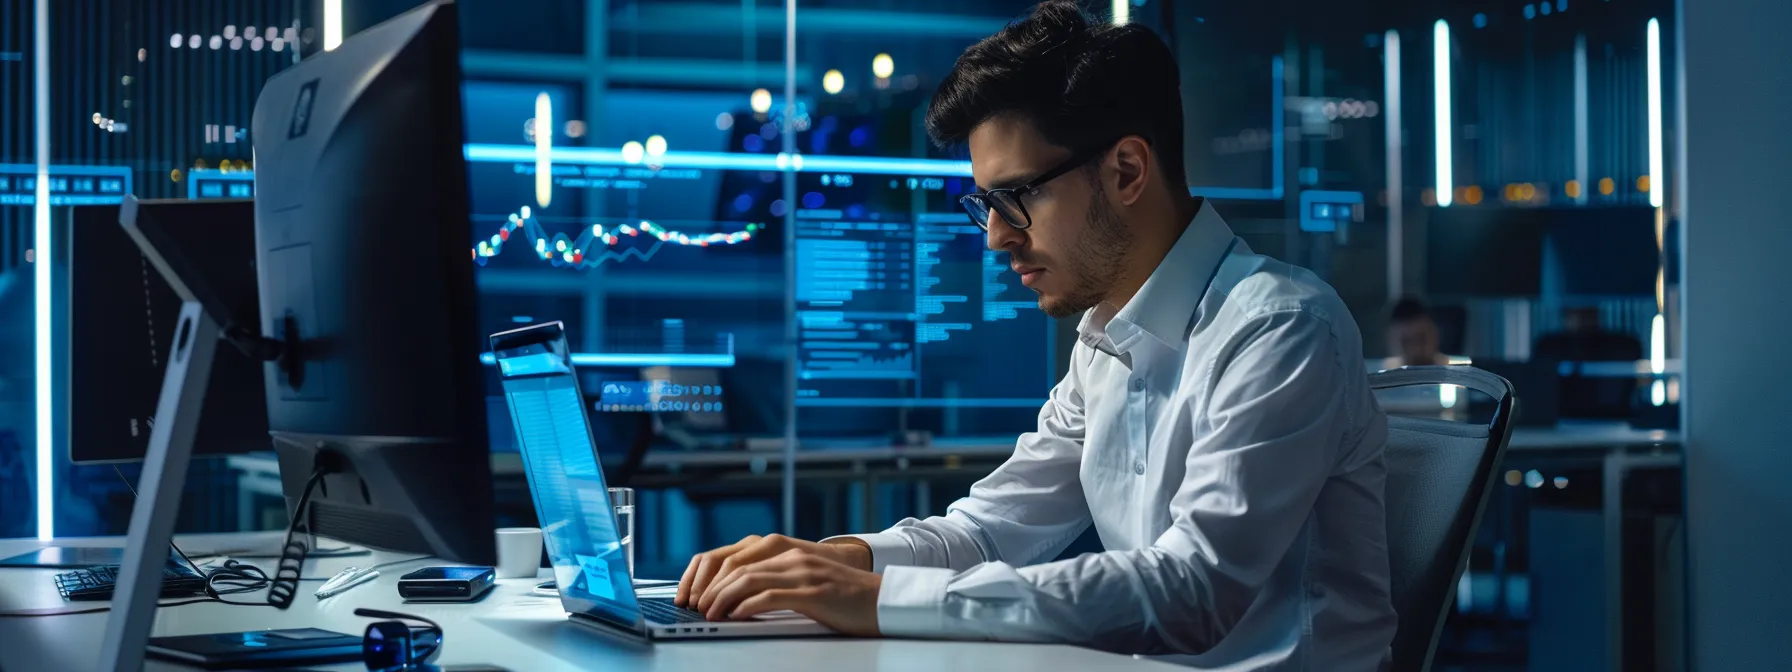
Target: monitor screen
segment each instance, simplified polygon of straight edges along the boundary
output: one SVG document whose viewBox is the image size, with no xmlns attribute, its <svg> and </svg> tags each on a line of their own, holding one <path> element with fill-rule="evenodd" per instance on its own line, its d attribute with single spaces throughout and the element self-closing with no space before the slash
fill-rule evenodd
<svg viewBox="0 0 1792 672">
<path fill-rule="evenodd" d="M 120 225 L 118 206 L 83 206 L 70 209 L 69 273 L 70 414 L 69 451 L 73 462 L 140 461 L 146 452 L 181 306 L 180 299 Z M 253 206 L 248 200 L 179 207 L 181 215 L 159 223 L 222 295 L 232 314 L 257 315 Z M 262 364 L 224 343 L 216 351 L 194 448 L 194 454 L 228 454 L 270 449 Z M 153 217 L 160 205 L 141 206 L 139 217 Z"/>
<path fill-rule="evenodd" d="M 492 348 L 555 578 L 564 603 L 570 611 L 635 628 L 639 621 L 626 549 L 619 533 L 580 391 L 562 327 L 556 322 L 492 336 Z"/>
<path fill-rule="evenodd" d="M 1484 297 L 1526 297 L 1539 295 L 1542 290 L 1543 233 L 1547 216 L 1539 209 L 1495 207 L 1459 207 L 1427 207 L 1426 244 L 1426 291 L 1433 299 Z"/>
</svg>

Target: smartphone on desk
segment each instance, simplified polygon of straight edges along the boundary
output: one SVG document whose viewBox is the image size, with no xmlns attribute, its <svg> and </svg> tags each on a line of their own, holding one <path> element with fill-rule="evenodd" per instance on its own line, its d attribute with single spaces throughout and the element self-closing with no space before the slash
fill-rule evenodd
<svg viewBox="0 0 1792 672">
<path fill-rule="evenodd" d="M 438 602 L 467 602 L 479 600 L 495 586 L 495 573 L 492 567 L 434 566 L 419 569 L 401 577 L 396 585 L 400 596 L 409 601 Z"/>
</svg>

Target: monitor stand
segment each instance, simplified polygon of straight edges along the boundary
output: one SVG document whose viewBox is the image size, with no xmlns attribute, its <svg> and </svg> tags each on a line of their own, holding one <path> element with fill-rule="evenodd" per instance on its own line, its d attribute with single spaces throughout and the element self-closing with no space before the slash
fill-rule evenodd
<svg viewBox="0 0 1792 672">
<path fill-rule="evenodd" d="M 181 309 L 152 428 L 112 601 L 112 615 L 108 618 L 97 668 L 122 672 L 137 672 L 143 668 L 145 650 L 155 619 L 166 563 L 211 369 L 221 329 L 193 297 L 186 296 Z"/>
</svg>

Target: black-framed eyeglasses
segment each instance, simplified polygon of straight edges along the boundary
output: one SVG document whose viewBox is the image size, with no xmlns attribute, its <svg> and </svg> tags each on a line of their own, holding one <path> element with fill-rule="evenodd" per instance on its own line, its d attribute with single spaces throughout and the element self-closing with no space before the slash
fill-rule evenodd
<svg viewBox="0 0 1792 672">
<path fill-rule="evenodd" d="M 1107 146 L 1099 150 L 1082 152 L 1019 187 L 991 189 L 964 195 L 959 200 L 974 224 L 987 232 L 991 211 L 998 213 L 1010 227 L 1019 230 L 1027 230 L 1033 224 L 1022 200 L 1022 196 L 1031 196 L 1047 183 L 1084 165 L 1105 153 Z"/>
<path fill-rule="evenodd" d="M 363 639 L 363 661 L 369 671 L 382 672 L 419 669 L 431 663 L 441 651 L 444 633 L 438 623 L 425 618 L 393 612 L 358 607 L 353 613 L 358 616 L 390 619 L 369 624 Z M 404 621 L 415 621 L 428 625 L 414 628 Z"/>
</svg>

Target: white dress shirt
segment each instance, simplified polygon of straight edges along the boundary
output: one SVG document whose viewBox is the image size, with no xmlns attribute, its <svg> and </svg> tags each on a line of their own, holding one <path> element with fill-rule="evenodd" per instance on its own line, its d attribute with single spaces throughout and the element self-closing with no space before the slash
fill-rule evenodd
<svg viewBox="0 0 1792 672">
<path fill-rule="evenodd" d="M 886 532 L 862 535 L 883 578 L 876 611 L 885 635 L 1074 643 L 1134 654 L 1178 654 L 1177 662 L 1220 670 L 1375 670 L 1385 666 L 1396 623 L 1390 597 L 1383 496 L 1386 420 L 1367 387 L 1359 329 L 1337 294 L 1311 272 L 1253 253 L 1205 203 L 1138 294 L 1123 307 L 1099 306 L 1083 318 L 1069 371 L 1040 411 L 1038 430 L 1020 436 L 1014 455 L 938 518 L 904 520 Z M 1051 561 L 1093 523 L 1106 551 Z"/>
</svg>

